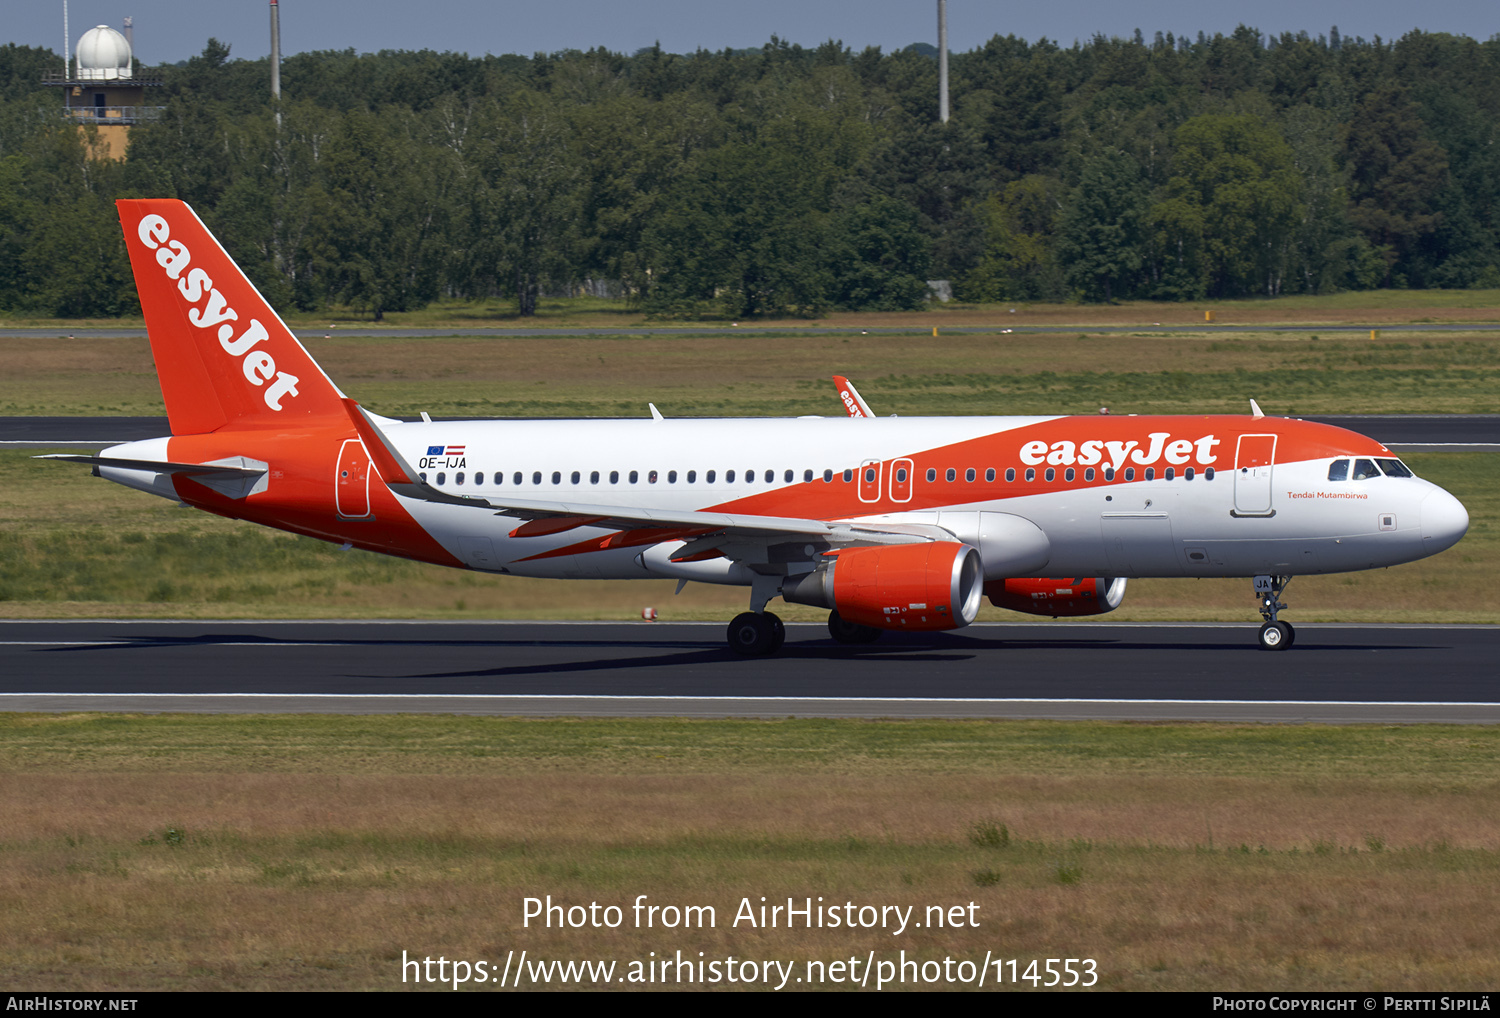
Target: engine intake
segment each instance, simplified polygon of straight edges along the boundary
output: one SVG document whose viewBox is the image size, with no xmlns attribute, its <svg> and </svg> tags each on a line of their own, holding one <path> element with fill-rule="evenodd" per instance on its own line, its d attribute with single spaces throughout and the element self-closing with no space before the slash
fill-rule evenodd
<svg viewBox="0 0 1500 1018">
<path fill-rule="evenodd" d="M 1072 617 L 1104 614 L 1117 608 L 1123 600 L 1127 578 L 1096 578 L 1011 578 L 985 583 L 984 591 L 994 606 L 1023 613 L 1056 617 Z"/>
<path fill-rule="evenodd" d="M 983 589 L 983 566 L 977 549 L 954 541 L 915 544 L 870 546 L 829 553 L 813 572 L 783 582 L 782 595 L 785 601 L 837 610 L 844 621 L 886 629 L 932 631 L 959 628 L 970 624 L 977 616 Z"/>
</svg>

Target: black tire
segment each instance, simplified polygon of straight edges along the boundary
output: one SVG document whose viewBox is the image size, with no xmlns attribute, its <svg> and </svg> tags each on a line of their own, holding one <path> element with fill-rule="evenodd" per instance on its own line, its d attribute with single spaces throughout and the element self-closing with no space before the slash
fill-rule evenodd
<svg viewBox="0 0 1500 1018">
<path fill-rule="evenodd" d="M 766 620 L 763 613 L 745 612 L 736 616 L 729 624 L 726 635 L 729 648 L 734 652 L 743 656 L 763 656 L 772 652 L 775 630 L 775 626 Z"/>
<path fill-rule="evenodd" d="M 1287 638 L 1286 643 L 1288 647 L 1295 645 L 1296 639 L 1296 631 L 1292 624 L 1287 622 L 1278 623 L 1286 628 L 1287 632 Z"/>
<path fill-rule="evenodd" d="M 828 624 L 830 635 L 838 642 L 849 645 L 862 645 L 872 643 L 880 637 L 882 631 L 878 628 L 845 621 L 835 609 L 830 613 Z"/>
<path fill-rule="evenodd" d="M 1287 623 L 1277 622 L 1264 624 L 1259 633 L 1259 642 L 1262 649 L 1270 651 L 1282 651 L 1288 649 L 1294 640 L 1289 632 L 1290 627 Z"/>
<path fill-rule="evenodd" d="M 766 611 L 762 616 L 770 622 L 772 634 L 769 648 L 766 653 L 773 654 L 780 650 L 785 641 L 786 635 L 785 623 L 776 615 Z"/>
</svg>

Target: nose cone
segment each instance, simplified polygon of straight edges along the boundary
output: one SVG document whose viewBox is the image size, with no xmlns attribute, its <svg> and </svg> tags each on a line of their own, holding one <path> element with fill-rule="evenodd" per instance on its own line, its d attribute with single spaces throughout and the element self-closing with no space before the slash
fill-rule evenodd
<svg viewBox="0 0 1500 1018">
<path fill-rule="evenodd" d="M 1424 554 L 1431 555 L 1440 552 L 1457 543 L 1466 533 L 1469 523 L 1469 517 L 1465 507 L 1453 496 L 1440 488 L 1426 496 L 1420 505 L 1420 514 Z"/>
</svg>

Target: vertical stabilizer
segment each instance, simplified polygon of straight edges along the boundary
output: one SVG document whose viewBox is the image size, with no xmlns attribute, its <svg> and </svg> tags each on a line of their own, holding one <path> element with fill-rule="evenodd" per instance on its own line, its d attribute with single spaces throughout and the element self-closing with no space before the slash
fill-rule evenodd
<svg viewBox="0 0 1500 1018">
<path fill-rule="evenodd" d="M 118 200 L 117 204 L 173 435 L 204 434 L 229 426 L 257 427 L 295 425 L 313 417 L 343 417 L 342 395 L 187 204 L 173 199 Z"/>
</svg>

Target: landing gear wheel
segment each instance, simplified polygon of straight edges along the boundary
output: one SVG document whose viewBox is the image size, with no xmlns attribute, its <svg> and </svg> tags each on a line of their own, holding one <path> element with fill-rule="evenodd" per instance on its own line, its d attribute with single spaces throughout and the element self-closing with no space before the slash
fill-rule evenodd
<svg viewBox="0 0 1500 1018">
<path fill-rule="evenodd" d="M 1279 622 L 1278 624 L 1285 628 L 1287 632 L 1286 646 L 1290 647 L 1294 645 L 1296 640 L 1296 631 L 1292 624 L 1287 622 Z"/>
<path fill-rule="evenodd" d="M 835 609 L 830 613 L 828 624 L 830 635 L 838 642 L 851 645 L 859 645 L 872 643 L 880 637 L 882 630 L 873 627 L 845 621 Z"/>
<path fill-rule="evenodd" d="M 1294 638 L 1292 630 L 1289 624 L 1282 622 L 1271 622 L 1263 625 L 1259 633 L 1259 641 L 1262 649 L 1274 651 L 1285 650 L 1292 645 Z"/>
<path fill-rule="evenodd" d="M 770 613 L 745 612 L 736 616 L 729 625 L 726 633 L 729 648 L 736 653 L 745 656 L 764 656 L 772 653 L 781 646 L 785 636 L 784 626 L 778 617 Z"/>
</svg>

